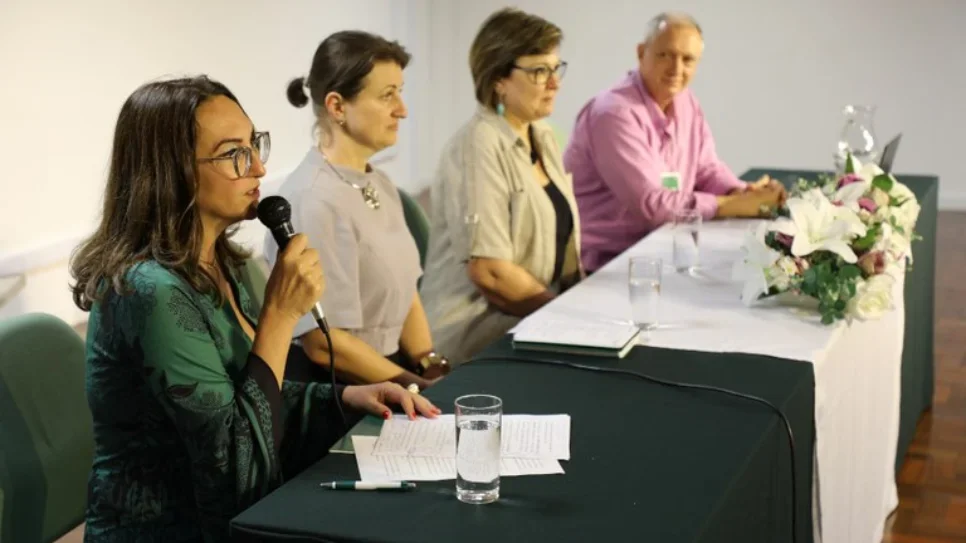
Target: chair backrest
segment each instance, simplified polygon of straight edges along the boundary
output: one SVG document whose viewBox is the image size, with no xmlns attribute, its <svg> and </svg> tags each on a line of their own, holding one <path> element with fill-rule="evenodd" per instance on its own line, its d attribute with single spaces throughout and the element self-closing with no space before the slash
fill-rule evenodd
<svg viewBox="0 0 966 543">
<path fill-rule="evenodd" d="M 415 241 L 419 252 L 420 260 L 420 265 L 424 267 L 430 232 L 430 223 L 424 211 L 419 203 L 406 192 L 402 189 L 398 189 L 402 201 L 405 219 L 409 230 Z"/>
<path fill-rule="evenodd" d="M 56 317 L 45 314 L 28 314 L 0 321 L 0 495 L 0 540 L 21 543 L 49 542 L 59 538 L 83 521 L 87 499 L 87 484 L 93 457 L 93 439 L 92 422 L 85 391 L 85 344 L 76 331 Z"/>
</svg>

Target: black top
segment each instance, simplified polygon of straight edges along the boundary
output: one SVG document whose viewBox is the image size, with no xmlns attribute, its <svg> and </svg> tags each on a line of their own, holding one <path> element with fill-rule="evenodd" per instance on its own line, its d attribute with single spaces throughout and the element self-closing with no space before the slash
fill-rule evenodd
<svg viewBox="0 0 966 543">
<path fill-rule="evenodd" d="M 557 186 L 551 181 L 546 185 L 545 189 L 555 209 L 556 224 L 555 264 L 551 283 L 556 283 L 560 278 L 566 255 L 566 251 L 573 228 L 573 219 L 568 202 Z M 529 127 L 530 150 L 530 157 L 532 164 L 537 165 L 540 159 L 540 152 L 534 141 L 533 134 L 533 125 Z"/>
<path fill-rule="evenodd" d="M 554 271 L 553 275 L 552 282 L 557 282 L 561 275 L 567 248 L 573 229 L 573 219 L 568 202 L 562 193 L 552 181 L 546 185 L 545 189 L 555 209 L 556 221 L 556 251 Z"/>
</svg>

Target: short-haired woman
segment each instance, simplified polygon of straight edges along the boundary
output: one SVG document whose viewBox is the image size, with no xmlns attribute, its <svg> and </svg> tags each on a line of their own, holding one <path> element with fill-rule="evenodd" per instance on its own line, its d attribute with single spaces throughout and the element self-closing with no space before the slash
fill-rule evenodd
<svg viewBox="0 0 966 543">
<path fill-rule="evenodd" d="M 570 175 L 566 174 L 552 128 L 543 120 L 551 114 L 566 64 L 558 57 L 562 34 L 558 27 L 540 17 L 508 7 L 491 15 L 482 25 L 472 45 L 469 58 L 478 104 L 477 111 L 445 146 L 431 193 L 431 233 L 425 274 L 421 288 L 435 339 L 457 365 L 506 333 L 520 319 L 536 310 L 582 278 L 579 254 L 579 224 Z"/>
</svg>

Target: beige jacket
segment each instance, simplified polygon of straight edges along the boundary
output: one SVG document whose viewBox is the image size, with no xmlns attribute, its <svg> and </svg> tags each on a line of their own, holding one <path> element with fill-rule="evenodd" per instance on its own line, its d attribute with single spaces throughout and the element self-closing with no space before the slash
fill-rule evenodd
<svg viewBox="0 0 966 543">
<path fill-rule="evenodd" d="M 509 260 L 525 269 L 557 293 L 576 283 L 581 275 L 579 248 L 580 223 L 570 175 L 564 171 L 561 153 L 551 127 L 541 120 L 533 124 L 534 145 L 541 156 L 550 178 L 567 200 L 573 217 L 574 227 L 559 283 L 551 285 L 556 254 L 556 214 L 550 198 L 533 174 L 532 164 L 525 142 L 515 134 L 504 119 L 481 106 L 470 121 L 457 132 L 444 148 L 431 192 L 431 233 L 423 280 L 420 290 L 437 348 L 455 363 L 462 363 L 505 334 L 520 319 L 503 313 L 486 300 L 467 275 L 467 263 L 473 256 Z"/>
</svg>

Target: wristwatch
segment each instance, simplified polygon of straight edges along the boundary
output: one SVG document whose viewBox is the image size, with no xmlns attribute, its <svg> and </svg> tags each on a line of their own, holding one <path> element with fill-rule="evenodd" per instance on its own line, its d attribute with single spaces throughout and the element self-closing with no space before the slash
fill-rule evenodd
<svg viewBox="0 0 966 543">
<path fill-rule="evenodd" d="M 446 358 L 435 351 L 430 351 L 417 362 L 417 371 L 420 375 L 429 379 L 433 379 L 443 375 L 447 375 L 451 370 L 450 362 Z"/>
</svg>

